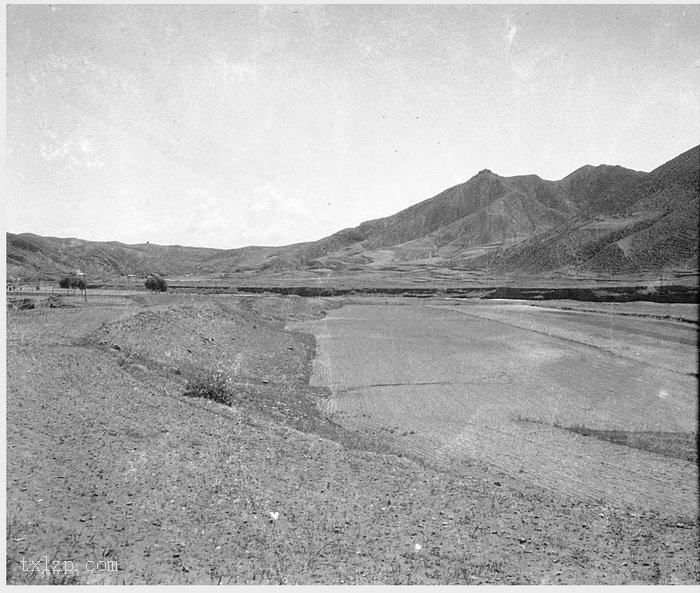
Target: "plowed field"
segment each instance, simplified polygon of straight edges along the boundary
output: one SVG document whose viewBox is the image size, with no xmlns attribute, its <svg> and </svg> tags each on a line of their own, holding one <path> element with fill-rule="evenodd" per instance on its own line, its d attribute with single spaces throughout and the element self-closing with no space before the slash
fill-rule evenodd
<svg viewBox="0 0 700 593">
<path fill-rule="evenodd" d="M 571 429 L 681 434 L 690 440 L 697 430 L 697 334 L 694 325 L 628 315 L 540 309 L 513 302 L 474 302 L 434 301 L 415 304 L 355 304 L 329 313 L 326 318 L 295 326 L 315 333 L 319 347 L 311 383 L 329 386 L 334 394 L 325 407 L 343 426 L 384 439 L 394 450 L 459 473 L 473 463 L 491 466 L 524 482 L 549 489 L 554 493 L 580 500 L 602 500 L 615 505 L 656 511 L 679 519 L 697 517 L 697 466 L 691 461 L 576 434 Z"/>
</svg>

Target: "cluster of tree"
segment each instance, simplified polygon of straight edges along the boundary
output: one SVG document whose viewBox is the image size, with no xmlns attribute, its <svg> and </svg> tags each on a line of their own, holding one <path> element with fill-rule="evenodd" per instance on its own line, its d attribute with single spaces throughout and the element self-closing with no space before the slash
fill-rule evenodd
<svg viewBox="0 0 700 593">
<path fill-rule="evenodd" d="M 65 289 L 78 289 L 82 291 L 86 291 L 87 285 L 85 279 L 81 277 L 70 276 L 62 278 L 59 282 L 59 287 Z"/>
<path fill-rule="evenodd" d="M 79 289 L 83 294 L 86 302 L 87 302 L 87 283 L 84 277 L 76 276 L 69 276 L 62 278 L 59 282 L 59 287 L 67 290 L 73 289 L 75 294 L 75 289 Z"/>
<path fill-rule="evenodd" d="M 154 292 L 167 292 L 168 288 L 167 282 L 163 277 L 156 273 L 152 273 L 146 278 L 145 283 L 145 287 L 150 290 Z"/>
</svg>

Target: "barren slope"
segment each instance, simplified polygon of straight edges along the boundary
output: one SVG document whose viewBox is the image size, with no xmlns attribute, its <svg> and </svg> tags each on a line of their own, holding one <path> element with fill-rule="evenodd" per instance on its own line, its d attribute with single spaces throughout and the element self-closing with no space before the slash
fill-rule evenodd
<svg viewBox="0 0 700 593">
<path fill-rule="evenodd" d="M 700 221 L 700 147 L 695 147 L 646 175 L 641 175 L 615 188 L 612 199 L 595 198 L 600 207 L 584 220 L 571 221 L 504 251 L 502 255 L 484 262 L 501 271 L 537 271 L 563 269 L 612 273 L 623 273 L 651 271 L 661 272 L 669 268 L 697 269 L 698 253 L 698 225 Z M 604 194 L 593 192 L 598 198 Z"/>
</svg>

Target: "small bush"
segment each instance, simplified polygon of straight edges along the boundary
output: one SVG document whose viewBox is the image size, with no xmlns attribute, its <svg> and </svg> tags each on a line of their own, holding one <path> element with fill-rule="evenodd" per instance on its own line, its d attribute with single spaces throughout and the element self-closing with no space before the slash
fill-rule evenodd
<svg viewBox="0 0 700 593">
<path fill-rule="evenodd" d="M 233 402 L 233 395 L 229 387 L 229 377 L 224 371 L 220 370 L 213 371 L 207 370 L 199 373 L 188 380 L 185 390 L 184 395 L 190 397 L 196 397 L 208 399 L 226 405 L 231 406 Z"/>
</svg>

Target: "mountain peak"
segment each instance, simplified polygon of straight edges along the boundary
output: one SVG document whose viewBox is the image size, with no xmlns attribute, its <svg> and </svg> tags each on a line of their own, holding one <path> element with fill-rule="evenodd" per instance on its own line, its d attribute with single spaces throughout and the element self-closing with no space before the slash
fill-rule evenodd
<svg viewBox="0 0 700 593">
<path fill-rule="evenodd" d="M 579 168 L 572 172 L 563 179 L 566 180 L 582 176 L 582 175 L 589 174 L 594 171 L 605 165 L 600 165 L 596 166 L 588 164 Z"/>
<path fill-rule="evenodd" d="M 565 177 L 564 180 L 568 180 L 574 178 L 594 174 L 623 174 L 621 175 L 630 174 L 640 174 L 642 172 L 617 165 L 610 165 L 606 164 L 592 165 L 588 164 L 577 169 Z"/>
</svg>

